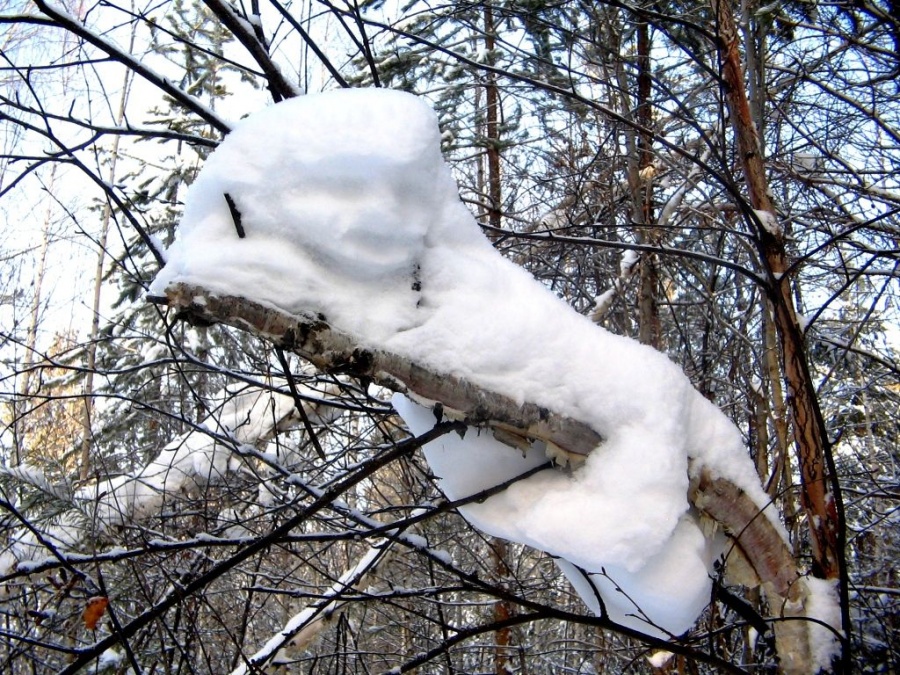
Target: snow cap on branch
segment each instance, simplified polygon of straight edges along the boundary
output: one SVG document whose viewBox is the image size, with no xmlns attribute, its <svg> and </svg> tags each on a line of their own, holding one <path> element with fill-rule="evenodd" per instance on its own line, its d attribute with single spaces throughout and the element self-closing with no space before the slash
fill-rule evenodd
<svg viewBox="0 0 900 675">
<path fill-rule="evenodd" d="M 704 469 L 735 482 L 761 506 L 767 503 L 735 426 L 692 387 L 683 373 L 664 354 L 600 329 L 495 250 L 460 201 L 455 181 L 441 156 L 437 119 L 426 103 L 410 94 L 381 90 L 346 90 L 285 101 L 244 120 L 212 155 L 190 191 L 178 237 L 150 292 L 159 295 L 178 282 L 224 295 L 244 297 L 289 313 L 319 317 L 363 347 L 394 353 L 433 372 L 447 374 L 520 402 L 528 402 L 589 425 L 605 440 L 575 472 L 542 471 L 463 513 L 486 532 L 540 548 L 568 561 L 564 568 L 590 606 L 600 611 L 591 584 L 598 586 L 612 618 L 655 634 L 679 633 L 689 628 L 708 598 L 710 564 L 714 551 L 687 507 L 689 473 Z M 541 446 L 522 453 L 472 429 L 462 441 L 446 436 L 428 448 L 428 458 L 449 497 L 463 497 L 510 479 L 545 460 Z M 396 401 L 414 433 L 426 430 L 435 418 L 412 403 Z"/>
</svg>

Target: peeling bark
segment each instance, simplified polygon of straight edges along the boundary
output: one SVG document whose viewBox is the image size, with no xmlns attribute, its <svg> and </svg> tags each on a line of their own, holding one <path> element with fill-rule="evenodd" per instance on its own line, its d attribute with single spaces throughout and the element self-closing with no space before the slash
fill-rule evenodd
<svg viewBox="0 0 900 675">
<path fill-rule="evenodd" d="M 705 469 L 691 487 L 689 499 L 694 507 L 721 526 L 729 540 L 728 558 L 730 563 L 736 555 L 740 564 L 733 566 L 750 568 L 750 577 L 738 580 L 749 587 L 760 587 L 764 590 L 770 609 L 779 620 L 773 626 L 781 672 L 791 675 L 799 675 L 810 672 L 811 655 L 807 622 L 803 620 L 808 592 L 807 585 L 799 573 L 792 551 L 768 518 L 761 514 L 756 504 L 745 495 L 742 490 L 727 480 L 712 477 Z"/>
<path fill-rule="evenodd" d="M 751 206 L 753 210 L 759 249 L 770 279 L 769 295 L 780 342 L 783 372 L 786 381 L 801 480 L 802 504 L 807 516 L 812 556 L 812 573 L 818 578 L 840 581 L 843 631 L 847 637 L 850 631 L 845 563 L 843 556 L 843 506 L 834 471 L 830 445 L 807 361 L 803 335 L 798 323 L 788 271 L 790 266 L 783 231 L 778 227 L 777 216 L 769 191 L 758 133 L 753 121 L 744 81 L 737 30 L 730 4 L 723 0 L 710 0 L 717 22 L 717 33 L 723 88 Z M 845 665 L 850 661 L 846 651 L 843 656 Z"/>
<path fill-rule="evenodd" d="M 200 288 L 179 284 L 169 288 L 163 302 L 178 310 L 184 319 L 201 324 L 221 323 L 249 331 L 301 356 L 324 372 L 348 374 L 427 401 L 441 403 L 445 415 L 477 427 L 490 427 L 504 443 L 515 439 L 546 442 L 549 454 L 577 460 L 579 456 L 585 456 L 602 442 L 600 435 L 584 423 L 554 413 L 543 407 L 527 402 L 521 405 L 509 397 L 482 389 L 451 374 L 434 372 L 395 354 L 359 345 L 349 336 L 332 327 L 321 317 L 292 315 L 240 297 L 218 296 Z"/>
</svg>

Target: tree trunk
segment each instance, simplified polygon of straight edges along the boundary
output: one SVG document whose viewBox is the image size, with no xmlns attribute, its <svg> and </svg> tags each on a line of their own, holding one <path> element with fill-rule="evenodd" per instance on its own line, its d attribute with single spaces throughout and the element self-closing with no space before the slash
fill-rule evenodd
<svg viewBox="0 0 900 675">
<path fill-rule="evenodd" d="M 496 675 L 507 675 L 510 671 L 510 653 L 511 629 L 508 625 L 495 631 L 495 643 L 494 668 Z M 508 551 L 508 546 L 505 540 L 493 537 L 489 542 L 491 563 L 499 585 L 506 586 L 506 580 L 511 576 L 507 561 Z M 509 601 L 502 599 L 498 599 L 494 601 L 493 614 L 494 621 L 499 623 L 504 622 L 514 615 L 514 609 Z"/>
<path fill-rule="evenodd" d="M 485 87 L 486 99 L 486 131 L 485 135 L 488 176 L 488 223 L 493 228 L 500 228 L 502 223 L 502 204 L 500 158 L 500 133 L 499 122 L 500 114 L 499 91 L 496 82 L 496 76 L 494 72 L 488 70 L 485 74 L 487 83 Z M 495 48 L 495 30 L 493 12 L 490 2 L 486 2 L 484 6 L 485 42 L 488 63 L 493 65 L 493 52 Z"/>
<path fill-rule="evenodd" d="M 637 23 L 637 92 L 636 121 L 641 128 L 637 140 L 637 175 L 630 175 L 633 210 L 632 218 L 638 229 L 637 240 L 643 244 L 656 245 L 660 244 L 660 236 L 654 225 L 653 190 L 652 119 L 652 79 L 650 55 L 651 48 L 650 31 L 647 22 L 642 20 Z M 645 252 L 641 256 L 640 275 L 640 286 L 638 295 L 639 315 L 639 342 L 661 349 L 661 328 L 658 299 L 659 284 L 658 259 L 655 253 Z"/>
<path fill-rule="evenodd" d="M 52 201 L 48 200 L 44 219 L 41 243 L 33 287 L 33 294 L 29 311 L 29 322 L 25 342 L 26 363 L 33 365 L 36 361 L 37 334 L 40 321 L 40 310 L 43 297 L 43 283 L 46 272 L 46 261 L 51 238 L 50 231 L 52 215 Z M 16 466 L 25 460 L 24 452 L 27 448 L 26 435 L 22 421 L 27 401 L 31 394 L 32 379 L 36 370 L 30 367 L 25 369 L 19 380 L 12 406 L 13 459 Z M 50 176 L 51 193 L 55 181 L 57 164 L 52 164 Z"/>
<path fill-rule="evenodd" d="M 804 340 L 797 320 L 788 272 L 789 262 L 784 239 L 769 192 L 763 159 L 744 84 L 736 26 L 729 2 L 710 0 L 717 22 L 717 32 L 724 90 L 756 228 L 760 252 L 768 271 L 770 282 L 769 294 L 774 310 L 774 321 L 778 331 L 784 375 L 787 383 L 801 480 L 802 504 L 807 516 L 812 553 L 812 571 L 815 577 L 841 582 L 842 630 L 847 637 L 850 631 L 844 558 L 843 510 L 830 447 L 807 361 Z M 845 663 L 849 663 L 845 642 Z"/>
<path fill-rule="evenodd" d="M 94 386 L 93 382 L 96 363 L 97 341 L 99 334 L 100 306 L 103 272 L 106 254 L 106 245 L 112 213 L 112 206 L 108 198 L 102 210 L 101 227 L 97 242 L 97 260 L 94 278 L 91 310 L 92 312 L 91 326 L 87 344 L 85 369 L 86 373 L 83 390 L 82 435 L 80 448 L 79 471 L 81 480 L 88 479 L 90 468 L 90 450 L 92 443 L 92 417 L 94 397 Z M 115 123 L 120 126 L 124 120 L 132 71 L 126 70 Z M 115 184 L 119 145 L 121 136 L 117 134 L 113 136 L 107 184 L 111 187 Z M 132 30 L 129 51 L 133 51 L 136 31 Z"/>
</svg>

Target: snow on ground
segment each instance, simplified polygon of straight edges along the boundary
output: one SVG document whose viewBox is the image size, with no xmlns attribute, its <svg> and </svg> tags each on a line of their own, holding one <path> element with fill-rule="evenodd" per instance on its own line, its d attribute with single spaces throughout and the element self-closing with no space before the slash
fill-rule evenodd
<svg viewBox="0 0 900 675">
<path fill-rule="evenodd" d="M 716 549 L 702 534 L 687 506 L 689 457 L 694 471 L 704 467 L 735 482 L 762 506 L 767 502 L 735 426 L 692 387 L 680 369 L 659 352 L 600 329 L 494 250 L 460 200 L 451 172 L 441 157 L 437 119 L 429 107 L 411 94 L 382 90 L 353 90 L 301 97 L 268 108 L 241 122 L 209 159 L 189 193 L 177 239 L 150 292 L 161 296 L 168 285 L 183 282 L 224 294 L 243 296 L 291 313 L 321 313 L 332 326 L 353 336 L 361 346 L 391 351 L 438 372 L 455 375 L 519 401 L 527 400 L 591 425 L 605 440 L 573 474 L 547 469 L 478 505 L 464 508 L 464 515 L 486 532 L 537 547 L 563 559 L 562 568 L 595 611 L 600 608 L 577 566 L 591 573 L 613 618 L 647 630 L 643 615 L 673 634 L 687 630 L 708 600 L 708 568 Z M 538 453 L 515 451 L 473 428 L 462 441 L 447 435 L 425 450 L 449 497 L 463 497 L 508 479 L 546 459 Z M 431 413 L 399 398 L 394 403 L 416 434 L 433 425 Z"/>
</svg>

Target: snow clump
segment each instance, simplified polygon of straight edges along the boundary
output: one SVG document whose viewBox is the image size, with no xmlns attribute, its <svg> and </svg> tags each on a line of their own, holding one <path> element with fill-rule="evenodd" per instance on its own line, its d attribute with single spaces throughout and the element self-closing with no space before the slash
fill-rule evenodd
<svg viewBox="0 0 900 675">
<path fill-rule="evenodd" d="M 242 296 L 292 314 L 317 314 L 365 348 L 387 350 L 436 372 L 455 376 L 523 403 L 527 401 L 590 425 L 605 440 L 576 471 L 544 470 L 479 504 L 462 508 L 463 515 L 487 533 L 536 547 L 560 558 L 560 566 L 593 611 L 602 611 L 593 588 L 598 588 L 610 618 L 658 636 L 687 631 L 709 599 L 711 561 L 719 554 L 717 544 L 703 534 L 687 501 L 689 470 L 702 467 L 739 485 L 763 508 L 767 502 L 735 426 L 693 388 L 683 372 L 663 354 L 595 326 L 493 248 L 459 198 L 457 185 L 441 154 L 437 117 L 425 102 L 411 94 L 382 90 L 346 90 L 290 99 L 242 120 L 211 156 L 190 190 L 177 239 L 150 291 L 158 296 L 180 281 L 213 293 Z M 499 443 L 487 432 L 471 428 L 462 440 L 450 434 L 430 444 L 425 453 L 448 498 L 459 499 L 512 478 L 546 461 L 541 447 L 523 453 Z M 394 404 L 415 434 L 434 425 L 432 412 L 400 396 Z"/>
</svg>

